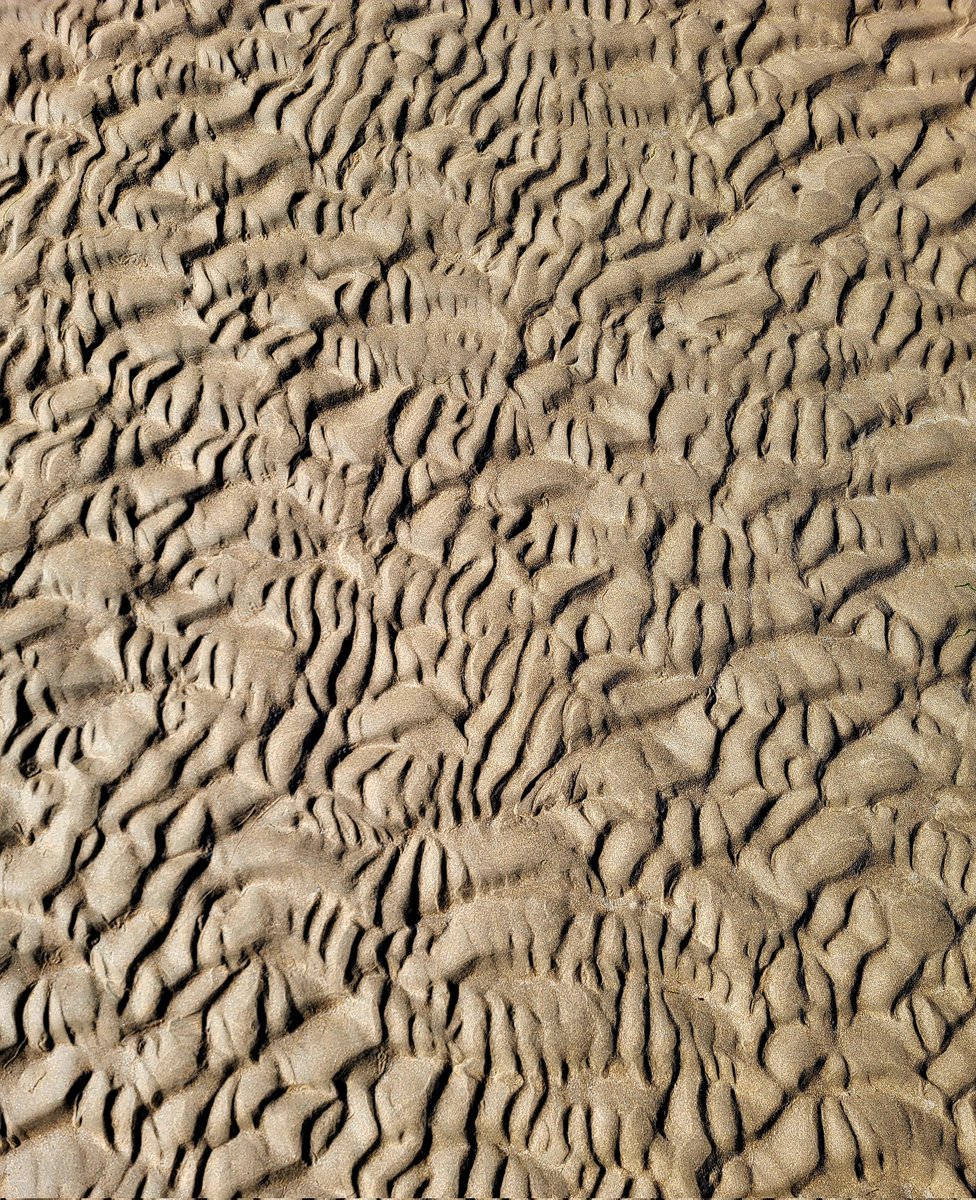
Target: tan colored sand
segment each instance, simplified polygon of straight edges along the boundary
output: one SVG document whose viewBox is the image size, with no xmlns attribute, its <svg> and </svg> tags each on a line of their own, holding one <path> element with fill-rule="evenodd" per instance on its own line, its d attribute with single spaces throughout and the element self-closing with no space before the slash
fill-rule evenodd
<svg viewBox="0 0 976 1200">
<path fill-rule="evenodd" d="M 0 0 L 0 1194 L 5 1196 L 854 1197 L 961 1197 L 976 1194 L 976 760 L 972 700 L 976 582 L 976 2 L 951 0 Z"/>
</svg>

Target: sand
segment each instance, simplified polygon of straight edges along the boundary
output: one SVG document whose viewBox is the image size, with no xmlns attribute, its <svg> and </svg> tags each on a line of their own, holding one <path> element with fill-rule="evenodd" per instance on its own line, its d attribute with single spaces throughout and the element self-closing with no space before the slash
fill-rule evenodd
<svg viewBox="0 0 976 1200">
<path fill-rule="evenodd" d="M 976 2 L 966 0 L 0 0 L 0 1194 L 7 1197 L 961 1197 L 976 1194 L 976 753 L 972 700 L 976 615 Z"/>
</svg>

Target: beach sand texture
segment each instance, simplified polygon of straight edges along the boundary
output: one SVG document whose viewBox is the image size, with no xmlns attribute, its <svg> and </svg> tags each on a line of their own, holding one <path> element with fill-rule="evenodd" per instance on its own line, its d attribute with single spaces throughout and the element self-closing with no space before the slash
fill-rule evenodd
<svg viewBox="0 0 976 1200">
<path fill-rule="evenodd" d="M 976 1 L 933 0 L 0 0 L 0 1194 L 6 1197 L 779 1197 L 964 1197 L 976 1194 L 976 759 L 972 698 L 976 616 Z"/>
</svg>

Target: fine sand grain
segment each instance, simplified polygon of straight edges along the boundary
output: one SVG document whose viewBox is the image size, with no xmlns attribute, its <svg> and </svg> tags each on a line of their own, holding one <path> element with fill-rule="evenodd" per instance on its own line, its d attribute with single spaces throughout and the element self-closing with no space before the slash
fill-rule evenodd
<svg viewBox="0 0 976 1200">
<path fill-rule="evenodd" d="M 12 1197 L 647 1197 L 964 1197 L 976 1194 L 976 753 L 971 692 L 976 641 L 976 0 L 0 0 L 0 1195 Z"/>
</svg>

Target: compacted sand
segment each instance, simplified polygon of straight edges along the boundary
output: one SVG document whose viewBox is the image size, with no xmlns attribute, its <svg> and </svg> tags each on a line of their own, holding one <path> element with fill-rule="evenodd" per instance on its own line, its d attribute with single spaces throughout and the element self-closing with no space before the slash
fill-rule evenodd
<svg viewBox="0 0 976 1200">
<path fill-rule="evenodd" d="M 976 1194 L 976 752 L 971 691 L 976 641 L 976 2 L 949 0 L 0 0 L 0 1194 L 17 1197 L 950 1197 Z"/>
</svg>

